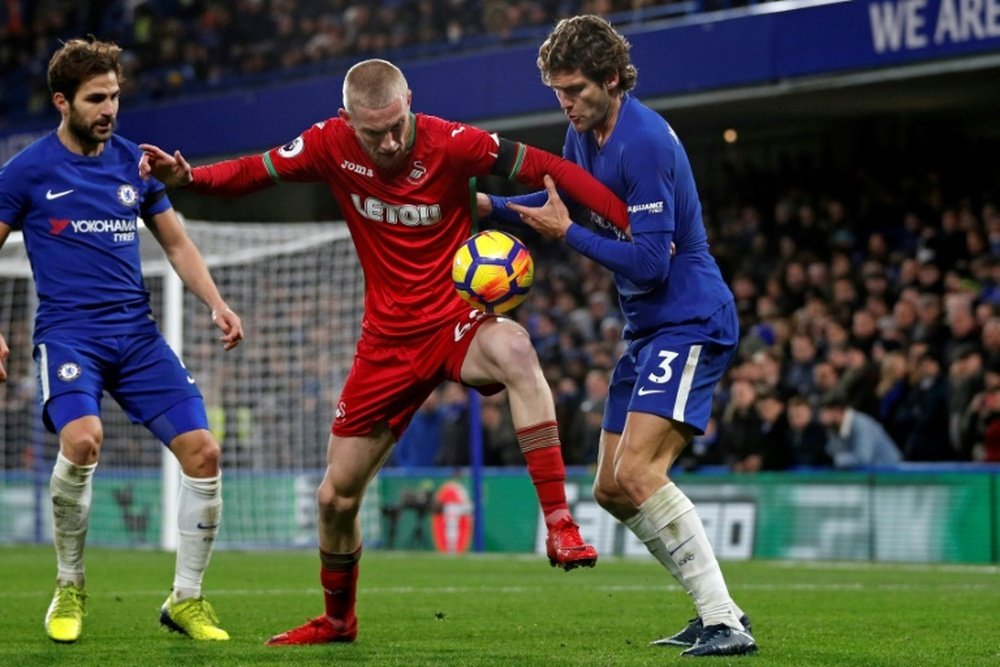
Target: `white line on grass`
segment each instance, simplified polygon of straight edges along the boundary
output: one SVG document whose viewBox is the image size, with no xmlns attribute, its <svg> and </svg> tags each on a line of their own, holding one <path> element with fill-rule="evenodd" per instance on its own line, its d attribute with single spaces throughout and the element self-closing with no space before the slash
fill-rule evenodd
<svg viewBox="0 0 1000 667">
<path fill-rule="evenodd" d="M 855 583 L 833 584 L 789 583 L 782 584 L 752 583 L 738 585 L 739 590 L 773 591 L 882 592 L 923 592 L 964 590 L 969 591 L 990 591 L 995 589 L 995 583 L 967 584 L 957 584 L 953 582 L 927 585 L 913 584 L 867 584 Z M 362 588 L 364 595 L 491 594 L 538 594 L 538 586 L 431 586 L 427 587 L 405 586 L 385 587 L 371 586 Z M 209 593 L 212 597 L 233 596 L 282 596 L 315 594 L 316 588 L 293 589 L 265 588 L 237 589 L 212 588 Z M 601 593 L 642 592 L 681 589 L 675 584 L 653 585 L 604 585 L 588 587 L 588 590 Z M 147 591 L 115 591 L 88 591 L 89 596 L 109 597 L 162 596 L 163 590 Z M 5 592 L 5 596 L 28 597 L 49 597 L 48 591 Z"/>
</svg>

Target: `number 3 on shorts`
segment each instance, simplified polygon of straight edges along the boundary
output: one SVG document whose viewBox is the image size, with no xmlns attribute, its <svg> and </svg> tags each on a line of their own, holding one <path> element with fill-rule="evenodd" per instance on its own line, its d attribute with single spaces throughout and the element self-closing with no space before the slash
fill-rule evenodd
<svg viewBox="0 0 1000 667">
<path fill-rule="evenodd" d="M 664 384 L 670 381 L 673 374 L 673 370 L 670 365 L 679 355 L 679 353 L 666 350 L 660 350 L 657 356 L 661 358 L 660 364 L 654 371 L 649 373 L 647 377 L 649 381 L 658 384 Z"/>
</svg>

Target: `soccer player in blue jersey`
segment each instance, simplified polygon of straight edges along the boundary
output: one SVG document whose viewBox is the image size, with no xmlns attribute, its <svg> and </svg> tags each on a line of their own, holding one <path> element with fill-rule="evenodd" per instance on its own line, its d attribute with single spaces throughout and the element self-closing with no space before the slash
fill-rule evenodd
<svg viewBox="0 0 1000 667">
<path fill-rule="evenodd" d="M 480 197 L 480 212 L 523 221 L 547 236 L 564 239 L 572 248 L 613 271 L 624 317 L 627 348 L 614 371 L 601 432 L 595 498 L 607 511 L 623 522 L 691 595 L 699 615 L 682 631 L 653 644 L 690 646 L 682 654 L 692 656 L 744 654 L 757 650 L 747 617 L 732 600 L 698 514 L 689 498 L 667 477 L 668 470 L 696 433 L 703 433 L 710 416 L 714 390 L 736 350 L 739 333 L 734 298 L 709 251 L 698 195 L 688 158 L 676 134 L 663 118 L 630 94 L 638 74 L 629 57 L 629 43 L 602 18 L 587 15 L 561 20 L 540 48 L 538 62 L 543 80 L 554 92 L 569 121 L 563 156 L 586 169 L 627 203 L 631 237 L 596 218 L 596 232 L 572 222 L 550 178 L 546 191 L 511 199 Z"/>
<path fill-rule="evenodd" d="M 107 390 L 134 422 L 142 423 L 176 455 L 182 470 L 177 522 L 179 534 L 173 591 L 161 607 L 160 623 L 198 640 L 227 640 L 213 609 L 200 592 L 221 517 L 220 448 L 209 430 L 203 400 L 193 378 L 162 337 L 154 320 L 141 271 L 138 226 L 140 216 L 187 287 L 209 307 L 226 351 L 238 345 L 243 336 L 241 320 L 224 302 L 202 258 L 174 212 L 161 182 L 139 178 L 140 151 L 135 144 L 114 135 L 120 95 L 120 48 L 110 43 L 73 39 L 56 51 L 49 64 L 48 84 L 62 121 L 56 130 L 32 144 L 0 168 L 0 247 L 14 228 L 22 231 L 39 298 L 34 331 L 34 356 L 38 364 L 45 426 L 59 436 L 59 453 L 50 479 L 58 585 L 45 618 L 46 633 L 55 642 L 73 642 L 80 638 L 86 600 L 83 557 L 92 493 L 92 478 L 102 446 L 101 396 Z M 0 363 L 7 355 L 7 345 L 0 336 Z"/>
</svg>

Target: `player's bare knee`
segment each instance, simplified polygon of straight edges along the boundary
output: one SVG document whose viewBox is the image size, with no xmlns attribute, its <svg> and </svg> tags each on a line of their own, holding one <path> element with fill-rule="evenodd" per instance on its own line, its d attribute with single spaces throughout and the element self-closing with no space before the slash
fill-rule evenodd
<svg viewBox="0 0 1000 667">
<path fill-rule="evenodd" d="M 80 465 L 90 465 L 98 460 L 103 437 L 99 430 L 85 429 L 63 430 L 60 436 L 60 449 L 63 456 L 75 464 Z"/>
<path fill-rule="evenodd" d="M 185 434 L 175 439 L 171 446 L 185 475 L 195 478 L 215 477 L 220 472 L 221 450 L 214 438 L 206 431 L 198 431 Z"/>
<path fill-rule="evenodd" d="M 197 462 L 198 460 L 198 472 L 202 474 L 194 476 L 209 477 L 214 476 L 218 474 L 220 470 L 221 450 L 219 446 L 213 438 L 208 438 L 199 448 Z"/>
<path fill-rule="evenodd" d="M 508 383 L 515 384 L 526 381 L 532 381 L 537 373 L 539 365 L 537 355 L 528 335 L 523 329 L 519 328 L 505 334 L 504 344 L 496 347 L 494 354 L 496 364 L 501 368 Z"/>
<path fill-rule="evenodd" d="M 635 511 L 632 503 L 616 483 L 597 478 L 594 483 L 593 490 L 595 501 L 606 511 L 613 516 L 618 517 L 631 515 Z"/>
<path fill-rule="evenodd" d="M 645 478 L 646 471 L 644 466 L 638 465 L 625 457 L 616 462 L 614 470 L 614 480 L 622 496 L 635 506 L 639 506 L 644 498 L 647 484 Z"/>
<path fill-rule="evenodd" d="M 326 517 L 354 517 L 360 512 L 361 495 L 355 495 L 340 493 L 329 484 L 321 484 L 317 491 L 317 504 L 320 515 Z"/>
</svg>

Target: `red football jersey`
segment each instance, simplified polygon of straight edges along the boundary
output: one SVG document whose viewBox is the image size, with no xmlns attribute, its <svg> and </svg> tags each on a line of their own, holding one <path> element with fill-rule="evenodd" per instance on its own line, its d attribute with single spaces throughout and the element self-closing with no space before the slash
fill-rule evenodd
<svg viewBox="0 0 1000 667">
<path fill-rule="evenodd" d="M 388 176 L 374 165 L 349 126 L 339 117 L 318 123 L 285 146 L 268 151 L 264 158 L 281 181 L 325 181 L 340 205 L 354 241 L 366 281 L 364 330 L 381 335 L 399 336 L 420 333 L 435 328 L 457 310 L 469 309 L 455 293 L 451 278 L 452 257 L 458 246 L 472 234 L 472 197 L 469 178 L 488 174 L 497 157 L 498 141 L 485 130 L 423 114 L 412 115 L 411 148 L 406 166 Z"/>
</svg>

